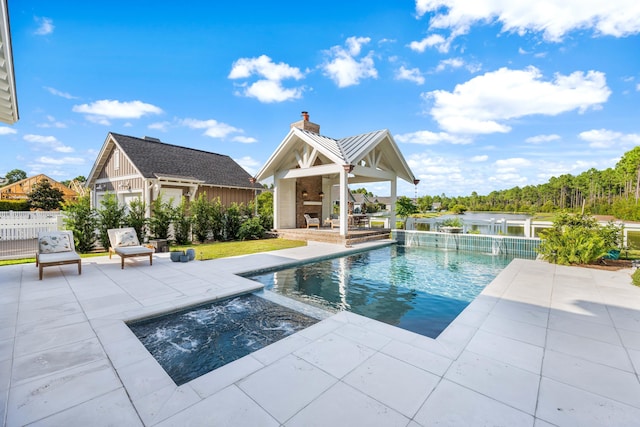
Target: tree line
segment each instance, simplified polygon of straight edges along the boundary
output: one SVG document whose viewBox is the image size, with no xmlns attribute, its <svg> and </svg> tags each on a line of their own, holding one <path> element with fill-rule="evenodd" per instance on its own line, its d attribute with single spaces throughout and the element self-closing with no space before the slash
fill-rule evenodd
<svg viewBox="0 0 640 427">
<path fill-rule="evenodd" d="M 637 146 L 623 155 L 614 168 L 599 170 L 592 168 L 576 176 L 569 174 L 552 177 L 547 183 L 521 187 L 517 186 L 509 189 L 493 191 L 487 195 L 479 195 L 474 191 L 469 196 L 449 197 L 444 194 L 437 196 L 426 195 L 418 198 L 415 203 L 420 212 L 430 211 L 436 202 L 440 203 L 440 209 L 447 210 L 458 209 L 476 211 L 494 211 L 528 213 L 533 214 L 543 212 L 582 212 L 594 215 L 612 215 L 621 220 L 640 220 L 640 146 Z"/>
</svg>

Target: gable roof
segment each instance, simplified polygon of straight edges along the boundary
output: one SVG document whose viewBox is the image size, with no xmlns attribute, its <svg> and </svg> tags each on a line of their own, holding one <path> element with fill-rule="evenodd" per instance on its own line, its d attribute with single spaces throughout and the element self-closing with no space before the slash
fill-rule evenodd
<svg viewBox="0 0 640 427">
<path fill-rule="evenodd" d="M 155 139 L 139 138 L 110 132 L 87 181 L 88 185 L 92 185 L 113 145 L 117 144 L 143 177 L 148 179 L 167 178 L 182 178 L 200 182 L 207 185 L 242 188 L 259 188 L 259 184 L 250 183 L 251 175 L 233 160 L 229 156 L 165 143 Z"/>
<path fill-rule="evenodd" d="M 295 146 L 301 142 L 308 144 L 336 165 L 355 165 L 359 162 L 371 151 L 380 145 L 383 153 L 382 160 L 387 168 L 395 172 L 398 177 L 412 183 L 415 178 L 398 148 L 390 133 L 387 129 L 379 130 L 339 139 L 335 139 L 308 131 L 293 127 L 262 168 L 255 176 L 258 181 L 265 179 L 275 174 L 279 168 L 287 167 L 286 163 L 291 161 Z"/>
</svg>

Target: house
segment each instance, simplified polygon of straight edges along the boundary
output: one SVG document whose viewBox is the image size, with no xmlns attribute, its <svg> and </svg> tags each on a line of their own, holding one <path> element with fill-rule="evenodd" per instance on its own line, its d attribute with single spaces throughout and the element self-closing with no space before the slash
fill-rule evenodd
<svg viewBox="0 0 640 427">
<path fill-rule="evenodd" d="M 228 156 L 165 143 L 156 138 L 147 137 L 139 138 L 110 132 L 107 136 L 89 175 L 86 184 L 91 190 L 91 206 L 100 208 L 100 202 L 107 192 L 115 194 L 119 202 L 125 205 L 138 198 L 146 204 L 147 216 L 150 216 L 152 202 L 160 197 L 166 201 L 172 200 L 173 205 L 179 204 L 184 196 L 188 202 L 194 200 L 202 194 L 210 201 L 218 198 L 225 207 L 235 202 L 247 204 L 255 198 L 261 188 L 244 169 Z"/>
<path fill-rule="evenodd" d="M 0 200 L 27 200 L 34 186 L 44 179 L 51 184 L 51 187 L 62 191 L 64 201 L 73 201 L 78 197 L 77 193 L 59 182 L 43 174 L 40 174 L 18 181 L 0 188 Z"/>
<path fill-rule="evenodd" d="M 303 119 L 290 125 L 289 132 L 255 177 L 258 182 L 273 177 L 274 191 L 274 225 L 275 229 L 298 228 L 305 226 L 305 214 L 318 218 L 327 218 L 332 212 L 333 201 L 324 195 L 331 195 L 333 185 L 339 188 L 337 199 L 340 207 L 340 236 L 346 236 L 348 231 L 349 199 L 349 185 L 377 182 L 389 182 L 391 206 L 395 206 L 397 190 L 397 180 L 401 179 L 413 184 L 418 183 L 389 131 L 385 129 L 344 138 L 336 139 L 321 135 L 319 125 L 309 121 L 309 113 L 302 112 Z M 395 224 L 395 208 L 390 208 L 390 223 Z"/>
</svg>

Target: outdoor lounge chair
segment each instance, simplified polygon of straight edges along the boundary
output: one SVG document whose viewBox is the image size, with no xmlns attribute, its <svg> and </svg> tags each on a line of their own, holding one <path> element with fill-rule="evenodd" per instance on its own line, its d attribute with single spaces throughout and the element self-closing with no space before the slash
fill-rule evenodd
<svg viewBox="0 0 640 427">
<path fill-rule="evenodd" d="M 42 280 L 44 267 L 72 264 L 78 264 L 78 274 L 81 275 L 81 257 L 75 252 L 74 239 L 72 231 L 50 231 L 48 232 L 38 232 L 38 251 L 36 254 L 36 265 L 39 269 L 39 280 Z"/>
<path fill-rule="evenodd" d="M 154 249 L 140 245 L 136 232 L 134 228 L 122 228 L 118 229 L 107 229 L 110 243 L 109 252 L 109 259 L 115 253 L 121 257 L 121 269 L 123 269 L 125 258 L 148 256 L 151 266 L 152 264 Z"/>
<path fill-rule="evenodd" d="M 305 214 L 304 213 L 304 217 L 306 221 L 307 227 L 307 228 L 314 227 L 318 228 L 318 230 L 320 226 L 320 222 L 319 218 L 313 218 L 309 216 L 311 215 Z"/>
</svg>

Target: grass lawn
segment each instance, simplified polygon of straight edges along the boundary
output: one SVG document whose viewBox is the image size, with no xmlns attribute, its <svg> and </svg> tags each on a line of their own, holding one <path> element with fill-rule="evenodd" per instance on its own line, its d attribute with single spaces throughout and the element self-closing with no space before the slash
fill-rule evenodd
<svg viewBox="0 0 640 427">
<path fill-rule="evenodd" d="M 192 248 L 196 249 L 196 259 L 201 260 L 205 260 L 235 256 L 298 247 L 307 245 L 306 241 L 298 241 L 282 239 L 265 239 L 263 240 L 258 240 L 234 242 L 219 242 L 181 246 L 171 246 L 170 250 L 182 250 Z M 35 263 L 35 258 L 23 258 L 25 259 L 4 260 L 0 260 L 0 266 L 5 265 L 31 263 Z M 80 254 L 82 258 L 108 255 L 107 251 L 99 253 Z"/>
</svg>

